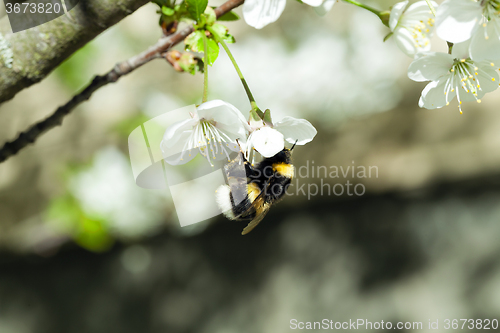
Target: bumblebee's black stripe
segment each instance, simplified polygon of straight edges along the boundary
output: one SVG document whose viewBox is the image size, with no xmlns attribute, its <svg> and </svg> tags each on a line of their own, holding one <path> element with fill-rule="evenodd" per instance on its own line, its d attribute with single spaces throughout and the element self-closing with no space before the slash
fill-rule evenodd
<svg viewBox="0 0 500 333">
<path fill-rule="evenodd" d="M 291 178 L 279 177 L 273 177 L 272 181 L 269 184 L 265 190 L 265 197 L 264 202 L 269 203 L 273 203 L 277 201 L 282 198 L 285 194 L 287 189 L 291 182 Z"/>
<path fill-rule="evenodd" d="M 264 202 L 267 203 L 273 203 L 280 199 L 285 195 L 286 189 L 291 183 L 291 178 L 285 175 L 283 175 L 275 171 L 275 165 L 284 165 L 292 169 L 290 150 L 285 149 L 272 157 L 265 159 L 256 166 L 251 168 L 251 174 L 249 174 L 249 181 L 256 183 L 262 192 L 263 190 L 265 195 Z"/>
</svg>

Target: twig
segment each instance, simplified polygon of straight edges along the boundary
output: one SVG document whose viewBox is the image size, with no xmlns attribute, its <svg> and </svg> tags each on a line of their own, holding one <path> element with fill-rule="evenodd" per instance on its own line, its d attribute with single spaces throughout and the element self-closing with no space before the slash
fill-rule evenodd
<svg viewBox="0 0 500 333">
<path fill-rule="evenodd" d="M 106 74 L 101 76 L 96 76 L 88 86 L 83 91 L 76 95 L 68 102 L 64 105 L 60 106 L 51 116 L 33 125 L 25 131 L 21 132 L 15 140 L 5 143 L 0 150 L 0 163 L 12 156 L 28 145 L 35 142 L 38 137 L 50 129 L 54 127 L 62 124 L 63 118 L 67 115 L 77 106 L 84 101 L 89 99 L 94 92 L 107 84 L 116 82 L 119 78 L 131 72 L 150 61 L 157 58 L 160 58 L 162 54 L 177 44 L 183 41 L 189 34 L 193 32 L 193 27 L 190 26 L 168 37 L 161 38 L 156 44 L 150 47 L 145 51 L 125 61 L 116 64 L 114 68 Z M 244 3 L 244 0 L 229 0 L 214 10 L 218 18 L 219 17 Z"/>
</svg>

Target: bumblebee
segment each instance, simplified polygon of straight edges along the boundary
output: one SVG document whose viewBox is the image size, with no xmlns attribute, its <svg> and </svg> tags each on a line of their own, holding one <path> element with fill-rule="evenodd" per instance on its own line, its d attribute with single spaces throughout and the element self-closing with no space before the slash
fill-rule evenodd
<svg viewBox="0 0 500 333">
<path fill-rule="evenodd" d="M 295 143 L 290 150 L 286 148 L 270 158 L 264 158 L 261 162 L 254 166 L 247 160 L 241 150 L 236 158 L 227 164 L 224 169 L 228 185 L 221 185 L 216 191 L 216 201 L 223 213 L 228 219 L 242 221 L 248 220 L 250 221 L 242 232 L 242 236 L 248 233 L 252 230 L 260 223 L 267 213 L 272 205 L 282 199 L 286 192 L 287 187 L 289 186 L 295 173 L 295 169 L 291 162 L 291 152 L 295 146 Z"/>
</svg>

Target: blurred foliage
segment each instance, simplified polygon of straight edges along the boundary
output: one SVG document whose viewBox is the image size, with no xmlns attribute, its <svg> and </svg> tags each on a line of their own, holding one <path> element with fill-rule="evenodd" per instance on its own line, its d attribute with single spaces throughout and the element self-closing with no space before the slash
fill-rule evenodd
<svg viewBox="0 0 500 333">
<path fill-rule="evenodd" d="M 127 138 L 134 129 L 142 125 L 142 124 L 147 121 L 151 118 L 147 116 L 141 112 L 130 116 L 130 117 L 119 122 L 112 127 L 111 131 L 115 132 L 124 138 Z"/>
<path fill-rule="evenodd" d="M 93 62 L 98 60 L 99 48 L 92 42 L 88 43 L 66 60 L 55 70 L 55 73 L 65 86 L 67 86 L 73 91 L 79 89 L 88 84 L 88 69 Z"/>
<path fill-rule="evenodd" d="M 114 241 L 106 227 L 107 224 L 105 219 L 96 215 L 92 216 L 88 216 L 82 209 L 79 201 L 69 194 L 66 194 L 53 200 L 50 204 L 47 210 L 47 219 L 53 227 L 68 235 L 79 245 L 88 250 L 96 252 L 102 252 L 107 250 L 113 245 Z"/>
</svg>

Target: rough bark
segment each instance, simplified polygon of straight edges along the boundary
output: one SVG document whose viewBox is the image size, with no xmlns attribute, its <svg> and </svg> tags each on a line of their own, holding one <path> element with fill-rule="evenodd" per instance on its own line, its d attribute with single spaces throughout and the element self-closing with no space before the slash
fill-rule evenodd
<svg viewBox="0 0 500 333">
<path fill-rule="evenodd" d="M 148 2 L 148 0 L 82 0 L 70 13 L 73 20 L 65 15 L 41 25 L 18 33 L 0 34 L 0 39 L 3 40 L 0 59 L 0 103 L 8 100 L 14 97 L 16 93 L 40 81 L 68 57 L 99 34 Z"/>
</svg>

